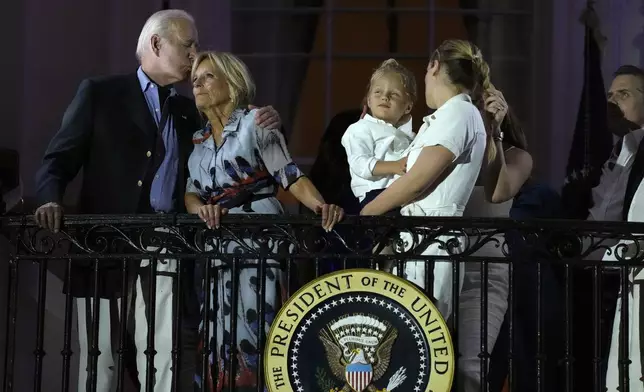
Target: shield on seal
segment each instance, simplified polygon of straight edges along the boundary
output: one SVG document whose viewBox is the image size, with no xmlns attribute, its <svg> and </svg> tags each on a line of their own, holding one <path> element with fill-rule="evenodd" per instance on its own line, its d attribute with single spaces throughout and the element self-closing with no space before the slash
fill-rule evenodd
<svg viewBox="0 0 644 392">
<path fill-rule="evenodd" d="M 346 380 L 350 387 L 356 392 L 363 392 L 371 382 L 373 375 L 373 369 L 371 364 L 365 364 L 357 363 L 355 364 L 350 364 L 346 366 L 345 375 Z"/>
</svg>

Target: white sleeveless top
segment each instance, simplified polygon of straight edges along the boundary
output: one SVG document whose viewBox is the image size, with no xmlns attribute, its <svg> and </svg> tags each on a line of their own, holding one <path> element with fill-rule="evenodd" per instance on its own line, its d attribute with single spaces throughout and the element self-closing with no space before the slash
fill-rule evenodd
<svg viewBox="0 0 644 392">
<path fill-rule="evenodd" d="M 491 203 L 486 200 L 484 186 L 475 186 L 465 209 L 463 216 L 477 218 L 475 217 L 488 218 L 508 218 L 511 207 L 512 207 L 513 199 L 507 201 L 502 203 Z"/>
</svg>

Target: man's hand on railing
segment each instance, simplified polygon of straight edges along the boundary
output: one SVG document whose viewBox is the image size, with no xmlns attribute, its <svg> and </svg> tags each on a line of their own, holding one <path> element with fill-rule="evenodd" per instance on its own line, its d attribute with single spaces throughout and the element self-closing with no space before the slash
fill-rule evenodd
<svg viewBox="0 0 644 392">
<path fill-rule="evenodd" d="M 206 224 L 209 229 L 218 228 L 220 227 L 220 223 L 221 217 L 228 213 L 228 209 L 223 208 L 219 205 L 206 204 L 202 206 L 198 209 L 198 215 Z"/>
<path fill-rule="evenodd" d="M 63 210 L 62 206 L 55 202 L 49 202 L 42 205 L 35 211 L 34 217 L 38 225 L 43 228 L 51 231 L 55 233 L 58 233 L 60 229 L 63 216 Z"/>
<path fill-rule="evenodd" d="M 344 210 L 340 207 L 336 205 L 330 204 L 322 204 L 315 209 L 315 213 L 322 216 L 322 226 L 328 233 L 332 230 L 334 226 L 344 218 Z"/>
</svg>

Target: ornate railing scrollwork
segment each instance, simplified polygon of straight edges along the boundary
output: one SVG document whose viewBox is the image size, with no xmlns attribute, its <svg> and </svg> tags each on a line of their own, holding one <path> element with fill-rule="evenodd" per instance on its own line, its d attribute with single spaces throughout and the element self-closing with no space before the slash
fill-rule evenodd
<svg viewBox="0 0 644 392">
<path fill-rule="evenodd" d="M 288 255 L 295 258 L 329 258 L 349 255 L 353 258 L 375 259 L 384 258 L 429 260 L 446 257 L 423 255 L 430 245 L 464 261 L 475 257 L 484 246 L 498 249 L 496 258 L 500 262 L 507 262 L 511 250 L 520 244 L 521 250 L 546 260 L 590 264 L 598 262 L 607 255 L 614 258 L 605 265 L 623 265 L 641 264 L 644 256 L 644 224 L 635 223 L 550 220 L 516 221 L 508 219 L 484 219 L 433 217 L 427 218 L 405 217 L 348 217 L 329 233 L 321 229 L 319 218 L 306 216 L 233 215 L 225 217 L 220 228 L 210 231 L 196 215 L 174 215 L 79 215 L 67 216 L 60 233 L 54 234 L 37 227 L 32 217 L 25 216 L 0 218 L 0 231 L 9 238 L 14 247 L 14 257 L 32 259 L 52 257 L 61 258 L 133 257 L 158 257 L 161 249 L 188 257 L 215 258 L 233 254 L 243 258 L 262 259 L 276 259 Z M 378 245 L 391 247 L 394 253 L 387 255 L 373 254 Z"/>
</svg>

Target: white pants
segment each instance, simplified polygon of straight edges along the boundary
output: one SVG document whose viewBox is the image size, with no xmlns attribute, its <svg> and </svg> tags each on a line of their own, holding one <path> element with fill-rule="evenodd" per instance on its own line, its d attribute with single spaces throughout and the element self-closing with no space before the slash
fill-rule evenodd
<svg viewBox="0 0 644 392">
<path fill-rule="evenodd" d="M 478 356 L 481 350 L 481 304 L 482 290 L 481 263 L 467 263 L 465 269 L 465 277 L 459 301 L 458 340 L 459 347 L 458 370 L 456 377 L 457 392 L 479 392 L 481 384 L 481 361 Z M 509 269 L 508 264 L 498 263 L 488 263 L 487 272 L 488 277 L 487 290 L 487 352 L 491 354 L 503 323 L 508 306 L 509 284 Z M 497 204 L 489 203 L 486 199 L 484 186 L 475 186 L 463 215 L 467 217 L 508 218 L 513 200 Z M 499 243 L 491 242 L 486 243 L 472 256 L 504 258 L 503 249 L 497 246 L 505 243 L 504 235 L 498 234 L 493 237 Z M 484 238 L 475 235 L 469 239 L 473 245 Z"/>
<path fill-rule="evenodd" d="M 444 260 L 435 260 L 433 267 L 433 290 L 432 294 L 436 301 L 436 306 L 443 317 L 446 320 L 452 315 L 452 294 L 453 282 L 458 282 L 460 291 L 462 286 L 464 277 L 464 263 L 460 263 L 459 277 L 453 277 L 453 263 L 446 259 Z M 419 286 L 422 290 L 427 290 L 426 283 L 427 269 L 430 264 L 420 261 L 410 261 L 405 262 L 403 269 L 403 274 L 404 278 Z M 430 245 L 423 251 L 422 255 L 449 255 L 446 251 L 439 248 L 438 244 L 435 243 Z M 403 243 L 410 244 L 415 243 L 411 234 L 404 232 L 400 234 Z M 438 237 L 438 240 L 447 241 L 455 238 L 451 236 L 445 237 Z M 392 274 L 397 274 L 397 267 L 392 268 Z M 460 249 L 455 251 L 456 254 L 462 252 L 462 245 Z M 420 239 L 416 239 L 416 243 L 420 241 Z"/>
<path fill-rule="evenodd" d="M 173 276 L 156 276 L 156 299 L 155 303 L 154 348 L 156 352 L 154 359 L 154 369 L 150 369 L 154 374 L 154 392 L 170 392 L 172 383 L 172 369 L 173 323 Z M 136 295 L 134 304 L 135 322 L 134 340 L 137 351 L 136 358 L 138 377 L 142 391 L 145 391 L 147 377 L 147 357 L 145 353 L 147 348 L 148 330 L 148 319 L 146 313 L 146 301 L 147 293 L 143 292 L 141 277 L 137 277 L 135 288 Z M 173 259 L 157 261 L 157 272 L 176 272 L 177 262 Z M 149 266 L 149 260 L 142 260 L 141 266 Z"/>
<path fill-rule="evenodd" d="M 481 376 L 481 361 L 479 356 L 481 345 L 481 306 L 482 288 L 481 265 L 477 263 L 466 263 L 464 281 L 459 300 L 458 347 L 460 356 L 458 360 L 457 388 L 458 392 L 480 392 Z M 507 264 L 488 263 L 487 318 L 487 352 L 491 354 L 497 339 L 508 307 L 509 277 L 508 273 L 509 269 Z"/>
<path fill-rule="evenodd" d="M 464 277 L 464 264 L 460 262 L 459 276 L 453 276 L 453 264 L 447 257 L 443 260 L 439 259 L 435 260 L 433 270 L 433 296 L 436 301 L 436 306 L 444 319 L 448 320 L 453 311 L 453 283 L 458 284 L 457 291 L 461 290 Z M 419 201 L 402 207 L 401 214 L 406 216 L 445 217 L 457 217 L 462 216 L 464 208 L 455 204 L 445 203 L 442 207 L 434 205 L 431 196 Z M 452 254 L 459 254 L 465 250 L 465 238 L 461 238 L 458 233 L 443 235 L 434 239 L 444 243 L 431 242 L 421 254 L 425 256 L 448 256 Z M 426 291 L 427 262 L 407 261 L 404 267 L 404 277 Z M 403 231 L 400 235 L 400 240 L 397 251 L 402 252 L 410 250 L 419 245 L 426 239 L 422 234 Z M 448 250 L 441 247 L 448 244 L 455 247 Z M 454 244 L 455 239 L 458 243 Z"/>
<path fill-rule="evenodd" d="M 99 299 L 99 323 L 98 348 L 101 353 L 98 357 L 97 372 L 97 392 L 111 392 L 116 390 L 116 380 L 115 376 L 116 368 L 116 352 L 118 345 L 112 343 L 112 334 L 119 331 L 111 331 L 119 322 L 112 323 L 111 317 L 110 300 L 106 299 Z M 79 370 L 78 391 L 81 392 L 88 390 L 89 366 L 90 366 L 88 353 L 91 345 L 90 338 L 92 325 L 93 299 L 78 298 L 77 303 L 79 347 L 80 354 L 79 359 Z M 119 311 L 122 302 L 117 300 Z"/>
<path fill-rule="evenodd" d="M 171 392 L 172 379 L 173 309 L 173 278 L 169 276 L 156 275 L 156 298 L 154 331 L 155 335 L 154 380 L 154 392 Z M 118 311 L 114 321 L 110 315 L 110 300 L 99 299 L 99 328 L 98 345 L 101 353 L 98 358 L 97 375 L 97 392 L 112 392 L 116 390 L 116 367 L 118 344 L 118 339 L 112 339 L 113 335 L 118 337 L 118 330 L 113 330 L 119 326 Z M 134 335 L 138 376 L 142 391 L 146 391 L 147 358 L 145 354 L 147 347 L 148 326 L 146 313 L 146 298 L 148 293 L 143 291 L 140 275 L 135 282 L 135 300 L 133 305 L 134 323 L 135 328 Z M 91 330 L 92 311 L 87 312 L 87 303 L 94 304 L 92 299 L 77 298 L 80 352 L 78 392 L 85 392 L 87 388 L 89 362 L 88 352 L 91 347 L 90 336 L 86 331 Z M 175 259 L 157 260 L 157 272 L 175 272 L 177 264 Z M 149 260 L 141 260 L 141 266 L 149 266 Z M 118 307 L 122 306 L 122 301 L 118 299 Z"/>
</svg>

